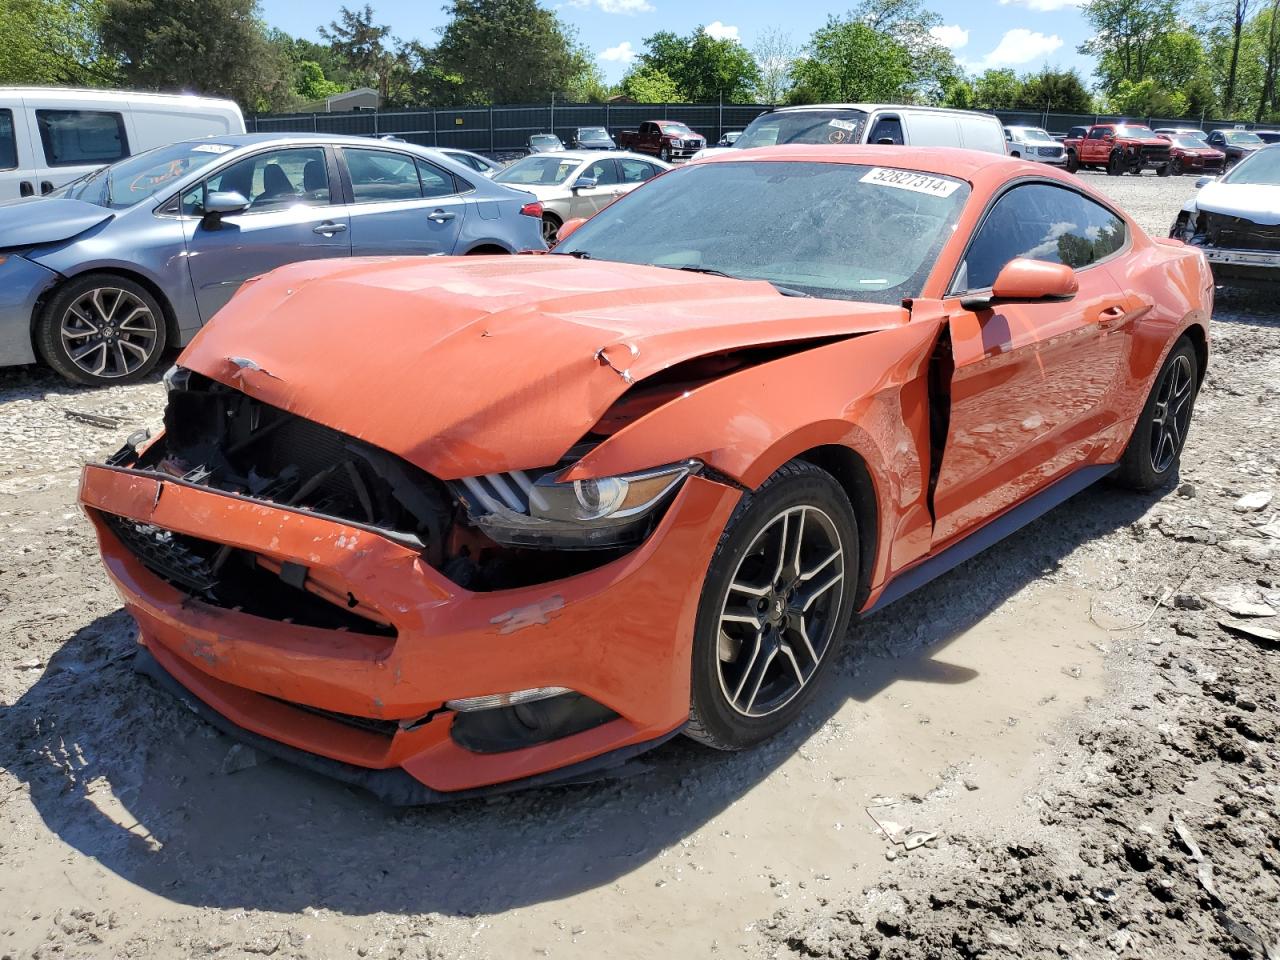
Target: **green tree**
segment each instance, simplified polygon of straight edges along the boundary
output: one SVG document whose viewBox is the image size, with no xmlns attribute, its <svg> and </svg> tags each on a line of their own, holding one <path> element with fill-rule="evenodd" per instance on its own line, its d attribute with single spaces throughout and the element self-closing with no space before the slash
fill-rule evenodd
<svg viewBox="0 0 1280 960">
<path fill-rule="evenodd" d="M 395 65 L 395 57 L 386 44 L 390 35 L 390 26 L 375 23 L 372 7 L 367 4 L 363 8 L 354 10 L 344 6 L 340 8 L 338 19 L 319 29 L 319 35 L 328 42 L 334 54 L 362 83 L 376 88 L 383 99 L 388 98 L 391 75 Z"/>
<path fill-rule="evenodd" d="M 471 101 L 495 103 L 542 102 L 568 89 L 582 75 L 590 59 L 568 27 L 551 11 L 541 7 L 536 0 L 454 0 L 446 9 L 452 17 L 443 29 L 434 53 L 434 62 L 444 75 L 460 77 L 460 93 Z"/>
<path fill-rule="evenodd" d="M 687 102 L 675 80 L 661 70 L 653 67 L 641 65 L 628 72 L 621 82 L 621 92 L 630 99 L 640 103 L 680 103 Z"/>
<path fill-rule="evenodd" d="M 122 81 L 128 86 L 160 90 L 182 90 L 231 97 L 249 111 L 275 110 L 293 99 L 290 64 L 268 40 L 255 0 L 106 0 L 101 21 L 101 41 L 106 52 L 117 60 Z"/>
<path fill-rule="evenodd" d="M 1122 80 L 1115 91 L 1107 97 L 1106 104 L 1108 112 L 1131 117 L 1181 117 L 1187 112 L 1187 100 L 1184 94 L 1163 88 L 1153 77 L 1137 81 Z"/>
<path fill-rule="evenodd" d="M 953 108 L 962 109 L 973 109 L 975 105 L 976 94 L 973 83 L 964 77 L 954 77 L 946 85 L 943 92 L 942 105 Z"/>
<path fill-rule="evenodd" d="M 314 61 L 302 61 L 295 66 L 293 91 L 304 101 L 318 101 L 342 92 L 346 88 L 341 84 L 327 79 L 320 64 Z"/>
<path fill-rule="evenodd" d="M 111 86 L 117 79 L 115 65 L 104 57 L 100 42 L 100 25 L 103 9 L 102 0 L 0 0 L 0 84 L 36 84 L 94 86 Z"/>
<path fill-rule="evenodd" d="M 685 38 L 666 30 L 645 38 L 645 51 L 640 57 L 633 72 L 642 70 L 657 71 L 675 82 L 682 102 L 712 102 L 722 99 L 726 102 L 746 102 L 752 98 L 760 82 L 759 68 L 751 53 L 735 40 L 711 37 L 700 26 Z"/>
<path fill-rule="evenodd" d="M 925 7 L 924 0 L 861 0 L 850 16 L 905 47 L 909 56 L 912 79 L 909 84 L 911 99 L 931 103 L 940 103 L 953 82 L 962 75 L 952 52 L 933 37 L 931 30 L 943 24 L 943 17 Z"/>
<path fill-rule="evenodd" d="M 913 80 L 910 54 L 905 46 L 858 20 L 831 16 L 824 27 L 815 31 L 806 55 L 799 59 L 793 68 L 794 87 L 788 99 L 794 103 L 816 102 L 901 101 Z"/>
<path fill-rule="evenodd" d="M 1280 70 L 1280 0 L 1271 0 L 1268 8 L 1260 13 L 1251 25 L 1251 30 L 1263 54 L 1263 81 L 1260 89 L 1255 112 L 1255 122 L 1260 122 L 1266 117 L 1280 112 L 1280 97 L 1277 90 L 1277 74 Z"/>
<path fill-rule="evenodd" d="M 1017 103 L 1018 108 L 1069 113 L 1087 113 L 1092 111 L 1092 96 L 1075 70 L 1054 70 L 1046 68 L 1037 73 L 1022 77 Z"/>
<path fill-rule="evenodd" d="M 974 94 L 972 103 L 975 108 L 988 110 L 1001 109 L 1015 109 L 1023 98 L 1023 83 L 1012 69 L 988 69 L 974 79 Z"/>
<path fill-rule="evenodd" d="M 791 34 L 779 29 L 769 29 L 762 33 L 751 52 L 756 61 L 760 80 L 754 95 L 758 103 L 775 104 L 782 102 L 792 84 L 791 72 L 801 49 L 791 40 Z"/>
<path fill-rule="evenodd" d="M 1080 8 L 1095 34 L 1078 48 L 1080 52 L 1096 57 L 1098 62 L 1096 71 L 1103 91 L 1109 95 L 1116 93 L 1124 80 L 1134 84 L 1149 77 L 1168 35 L 1178 30 L 1174 0 L 1089 0 Z"/>
</svg>

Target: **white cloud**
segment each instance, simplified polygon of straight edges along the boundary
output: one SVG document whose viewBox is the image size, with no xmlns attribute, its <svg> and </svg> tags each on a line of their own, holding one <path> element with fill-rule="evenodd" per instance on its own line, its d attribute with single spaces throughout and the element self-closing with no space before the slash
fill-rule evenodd
<svg viewBox="0 0 1280 960">
<path fill-rule="evenodd" d="M 978 63 L 974 65 L 977 69 L 997 68 L 1019 65 L 1045 57 L 1063 46 L 1063 41 L 1057 34 L 1049 35 L 1023 28 L 1015 28 L 1005 32 L 999 44 Z"/>
<path fill-rule="evenodd" d="M 1081 6 L 1086 0 L 1000 0 L 1000 5 L 1009 5 L 1013 4 L 1024 5 L 1031 10 L 1039 12 L 1050 12 L 1059 10 L 1064 8 Z"/>
<path fill-rule="evenodd" d="M 958 25 L 940 25 L 930 28 L 929 32 L 932 37 L 943 46 L 953 50 L 961 49 L 969 42 L 969 30 L 963 28 Z"/>
<path fill-rule="evenodd" d="M 623 41 L 617 45 L 606 49 L 597 55 L 600 60 L 608 62 L 619 62 L 628 65 L 637 55 L 630 41 Z"/>
<path fill-rule="evenodd" d="M 703 29 L 703 33 L 715 39 L 726 39 L 740 42 L 740 32 L 737 26 L 726 25 L 718 20 L 706 25 Z"/>
<path fill-rule="evenodd" d="M 569 4 L 580 9 L 595 7 L 605 13 L 629 15 L 652 12 L 655 8 L 646 0 L 568 0 Z"/>
</svg>

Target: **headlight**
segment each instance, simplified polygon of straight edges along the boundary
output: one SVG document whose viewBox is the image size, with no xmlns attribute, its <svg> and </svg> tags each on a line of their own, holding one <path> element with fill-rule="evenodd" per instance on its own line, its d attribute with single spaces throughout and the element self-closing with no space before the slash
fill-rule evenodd
<svg viewBox="0 0 1280 960">
<path fill-rule="evenodd" d="M 688 476 L 703 468 L 699 461 L 689 460 L 652 469 L 610 477 L 560 482 L 556 480 L 568 463 L 541 471 L 522 471 L 465 478 L 454 487 L 466 504 L 471 520 L 493 540 L 507 545 L 568 549 L 598 549 L 635 543 L 645 536 L 662 506 Z"/>
</svg>

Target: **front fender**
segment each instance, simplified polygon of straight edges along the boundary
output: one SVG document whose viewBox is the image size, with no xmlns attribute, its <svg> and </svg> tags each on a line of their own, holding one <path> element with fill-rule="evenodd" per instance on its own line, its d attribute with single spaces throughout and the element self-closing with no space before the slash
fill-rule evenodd
<svg viewBox="0 0 1280 960">
<path fill-rule="evenodd" d="M 837 341 L 734 372 L 690 390 L 634 421 L 595 447 L 564 476 L 565 480 L 613 475 L 693 457 L 749 488 L 757 488 L 784 463 L 820 446 L 842 446 L 855 452 L 866 465 L 875 489 L 881 539 L 873 580 L 879 583 L 891 567 L 896 569 L 928 550 L 930 521 L 927 505 L 930 446 L 927 366 L 942 323 L 941 319 L 921 319 L 902 326 Z"/>
</svg>

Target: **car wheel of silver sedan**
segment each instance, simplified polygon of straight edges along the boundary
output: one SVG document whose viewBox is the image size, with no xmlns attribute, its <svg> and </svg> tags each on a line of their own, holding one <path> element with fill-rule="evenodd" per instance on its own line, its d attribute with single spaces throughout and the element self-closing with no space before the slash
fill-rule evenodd
<svg viewBox="0 0 1280 960">
<path fill-rule="evenodd" d="M 756 744 L 786 727 L 809 702 L 849 624 L 858 580 L 859 557 L 856 519 L 845 492 L 831 475 L 810 463 L 794 461 L 784 466 L 754 493 L 745 495 L 723 533 L 703 588 L 694 642 L 689 736 L 718 749 L 735 750 Z"/>
<path fill-rule="evenodd" d="M 549 247 L 553 246 L 557 241 L 557 234 L 562 224 L 558 218 L 549 214 L 544 214 L 541 222 L 542 230 L 542 238 L 545 244 Z"/>
<path fill-rule="evenodd" d="M 74 279 L 56 291 L 45 307 L 36 330 L 36 344 L 44 360 L 56 371 L 69 380 L 87 384 L 127 383 L 139 379 L 155 368 L 167 344 L 167 329 L 163 310 L 151 292 L 134 281 L 117 276 L 97 274 Z"/>
</svg>

